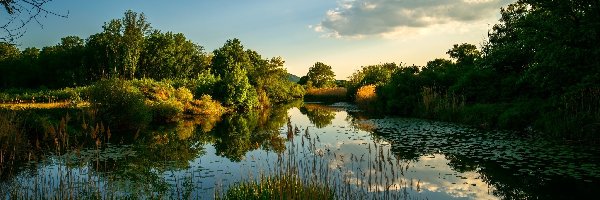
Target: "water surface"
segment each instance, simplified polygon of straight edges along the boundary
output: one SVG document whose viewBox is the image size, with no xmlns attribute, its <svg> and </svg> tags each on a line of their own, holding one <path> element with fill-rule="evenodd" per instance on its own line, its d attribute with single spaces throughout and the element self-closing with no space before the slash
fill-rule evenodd
<svg viewBox="0 0 600 200">
<path fill-rule="evenodd" d="M 231 185 L 244 180 L 256 180 L 269 175 L 282 168 L 294 168 L 305 181 L 317 181 L 330 185 L 341 199 L 519 199 L 530 198 L 553 199 L 589 197 L 600 187 L 600 153 L 597 147 L 567 145 L 533 138 L 526 138 L 507 131 L 484 131 L 466 126 L 418 119 L 367 117 L 349 104 L 320 105 L 308 104 L 274 108 L 267 111 L 183 120 L 175 125 L 155 128 L 149 131 L 121 136 L 116 133 L 102 137 L 83 134 L 66 140 L 65 145 L 52 144 L 61 140 L 49 135 L 16 140 L 13 150 L 20 153 L 11 160 L 3 157 L 0 187 L 2 196 L 16 198 L 25 197 L 40 198 L 99 197 L 103 198 L 140 197 L 211 199 L 216 193 L 225 191 Z"/>
</svg>

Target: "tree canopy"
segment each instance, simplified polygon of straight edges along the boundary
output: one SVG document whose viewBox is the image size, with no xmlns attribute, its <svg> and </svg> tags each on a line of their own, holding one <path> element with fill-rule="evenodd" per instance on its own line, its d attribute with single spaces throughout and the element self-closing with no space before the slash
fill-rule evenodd
<svg viewBox="0 0 600 200">
<path fill-rule="evenodd" d="M 333 71 L 332 70 L 331 66 L 325 64 L 321 62 L 317 62 L 312 66 L 310 67 L 308 72 L 306 76 L 307 85 L 318 88 L 331 87 L 335 86 L 335 75 Z"/>
</svg>

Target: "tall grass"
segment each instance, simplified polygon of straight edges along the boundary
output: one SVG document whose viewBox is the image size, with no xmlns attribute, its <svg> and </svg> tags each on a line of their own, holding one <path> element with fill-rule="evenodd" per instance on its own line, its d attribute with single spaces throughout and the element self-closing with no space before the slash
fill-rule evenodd
<svg viewBox="0 0 600 200">
<path fill-rule="evenodd" d="M 363 109 L 370 110 L 374 110 L 375 108 L 375 104 L 377 99 L 376 90 L 376 86 L 371 84 L 372 85 L 368 85 L 360 87 L 357 91 L 355 95 L 355 101 L 358 106 Z"/>
<path fill-rule="evenodd" d="M 306 93 L 304 96 L 304 100 L 307 101 L 314 101 L 331 102 L 335 102 L 346 101 L 347 89 L 343 87 L 333 87 L 331 88 L 311 88 L 307 89 Z"/>
<path fill-rule="evenodd" d="M 229 189 L 222 193 L 218 189 L 215 197 L 221 199 L 414 199 L 415 197 L 409 196 L 408 190 L 419 190 L 421 180 L 408 179 L 403 175 L 408 172 L 411 161 L 405 162 L 393 155 L 389 146 L 382 145 L 375 141 L 367 146 L 368 152 L 358 155 L 351 153 L 329 151 L 327 147 L 320 144 L 319 134 L 312 134 L 308 128 L 301 131 L 301 137 L 291 140 L 284 154 L 280 155 L 278 161 L 269 168 L 263 168 L 257 179 L 251 177 L 229 187 Z M 286 131 L 291 132 L 290 125 Z"/>
</svg>

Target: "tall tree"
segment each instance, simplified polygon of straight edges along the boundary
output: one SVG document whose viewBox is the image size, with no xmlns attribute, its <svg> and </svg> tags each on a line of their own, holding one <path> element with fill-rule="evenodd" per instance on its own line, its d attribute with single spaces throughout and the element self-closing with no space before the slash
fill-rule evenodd
<svg viewBox="0 0 600 200">
<path fill-rule="evenodd" d="M 195 77 L 204 70 L 208 69 L 209 65 L 208 60 L 210 59 L 208 55 L 203 52 L 203 47 L 193 43 L 180 33 L 176 34 L 170 32 L 162 33 L 159 31 L 155 31 L 148 36 L 147 36 L 143 50 L 140 56 L 140 65 L 138 71 L 138 76 L 151 78 L 159 80 L 166 78 L 186 78 Z"/>
<path fill-rule="evenodd" d="M 229 40 L 220 48 L 213 51 L 214 56 L 212 60 L 212 68 L 214 74 L 222 78 L 222 80 L 217 84 L 218 89 L 217 96 L 225 104 L 240 109 L 248 109 L 256 106 L 258 101 L 256 91 L 251 85 L 247 75 L 249 70 L 254 68 L 247 53 L 241 43 L 237 38 L 232 40 Z"/>
<path fill-rule="evenodd" d="M 237 39 L 227 40 L 223 47 L 213 51 L 212 66 L 213 73 L 224 78 L 225 74 L 226 74 L 234 69 L 234 67 L 239 66 L 245 69 L 253 68 L 251 61 L 249 56 L 242 45 L 240 40 L 236 38 Z"/>
<path fill-rule="evenodd" d="M 139 60 L 143 47 L 144 39 L 145 35 L 149 34 L 151 29 L 150 23 L 146 21 L 144 13 L 139 14 L 131 10 L 127 10 L 123 19 L 121 19 L 123 26 L 123 32 L 122 36 L 123 46 L 124 51 L 123 54 L 124 57 L 123 62 L 123 67 L 124 77 L 129 78 L 134 78 L 138 65 Z"/>
<path fill-rule="evenodd" d="M 313 85 L 311 86 L 319 88 L 327 87 L 331 87 L 335 86 L 335 75 L 333 71 L 332 70 L 331 66 L 325 64 L 321 62 L 316 62 L 309 70 L 307 74 L 308 79 L 309 85 Z"/>
<path fill-rule="evenodd" d="M 15 63 L 20 57 L 21 52 L 19 50 L 15 45 L 5 42 L 0 42 L 0 71 L 1 83 L 3 87 L 13 86 L 16 77 L 19 76 L 15 72 Z"/>
</svg>

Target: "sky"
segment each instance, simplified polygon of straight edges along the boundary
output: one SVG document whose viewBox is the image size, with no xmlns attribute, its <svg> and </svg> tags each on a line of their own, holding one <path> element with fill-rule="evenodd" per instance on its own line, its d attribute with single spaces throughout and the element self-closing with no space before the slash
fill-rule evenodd
<svg viewBox="0 0 600 200">
<path fill-rule="evenodd" d="M 61 14 L 68 14 L 67 18 L 49 16 L 40 19 L 41 26 L 35 23 L 28 25 L 26 34 L 17 41 L 21 47 L 42 47 L 58 44 L 62 37 L 73 35 L 85 38 L 93 34 L 101 32 L 103 23 L 113 19 L 120 19 L 128 8 L 139 13 L 144 13 L 154 29 L 184 34 L 191 41 L 204 47 L 208 53 L 220 47 L 229 39 L 238 38 L 246 48 L 255 50 L 265 58 L 280 56 L 286 61 L 285 66 L 290 73 L 300 76 L 305 75 L 315 62 L 322 62 L 331 66 L 338 79 L 345 79 L 362 66 L 391 62 L 423 66 L 428 61 L 437 58 L 449 58 L 445 53 L 454 44 L 468 43 L 480 46 L 486 39 L 488 30 L 498 23 L 500 8 L 516 0 L 219 0 L 178 0 L 174 1 L 140 0 L 54 0 L 45 5 L 48 10 Z M 3 12 L 0 16 L 5 17 Z"/>
</svg>

